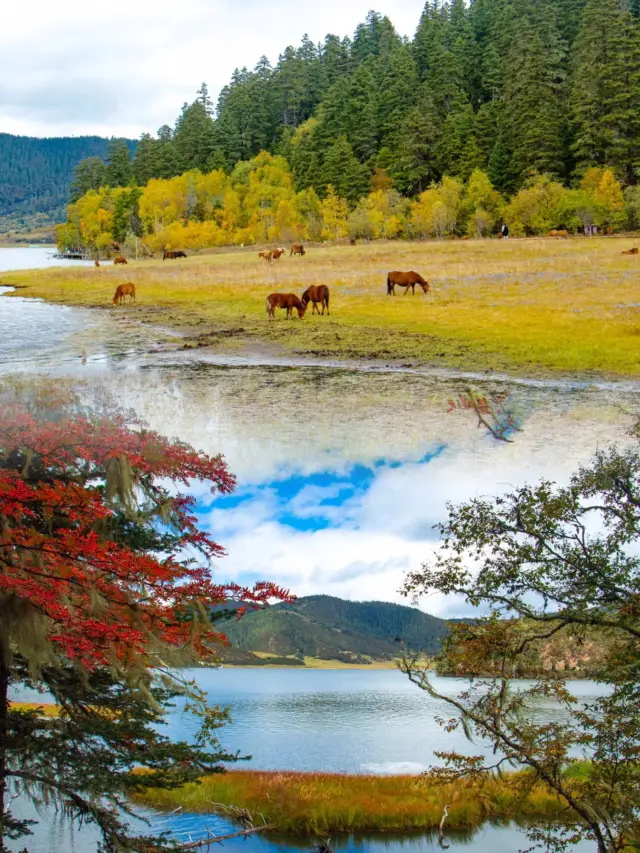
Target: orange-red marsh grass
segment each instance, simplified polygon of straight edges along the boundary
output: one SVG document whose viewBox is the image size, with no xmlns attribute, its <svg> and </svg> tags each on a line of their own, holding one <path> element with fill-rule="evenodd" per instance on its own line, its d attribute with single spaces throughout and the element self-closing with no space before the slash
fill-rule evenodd
<svg viewBox="0 0 640 853">
<path fill-rule="evenodd" d="M 304 257 L 286 257 L 269 265 L 258 258 L 256 249 L 203 254 L 176 261 L 131 261 L 127 267 L 65 267 L 2 275 L 2 282 L 22 285 L 16 295 L 39 297 L 61 304 L 107 307 L 120 322 L 140 321 L 174 329 L 183 335 L 180 346 L 212 346 L 223 351 L 260 347 L 303 355 L 375 359 L 527 374 L 578 373 L 590 375 L 635 376 L 640 372 L 640 259 L 621 254 L 634 240 L 607 238 L 542 239 L 421 242 L 377 242 L 367 245 L 310 247 Z M 302 293 L 311 284 L 327 284 L 331 292 L 330 317 L 306 316 L 303 320 L 267 322 L 264 298 L 273 291 Z M 389 270 L 416 270 L 430 281 L 429 294 L 387 296 L 386 274 Z M 114 307 L 111 302 L 117 283 L 135 282 L 138 304 Z"/>
<path fill-rule="evenodd" d="M 540 817 L 551 820 L 559 816 L 562 807 L 557 796 L 537 783 L 527 794 L 523 794 L 522 774 L 514 774 L 489 778 L 482 783 L 464 781 L 453 784 L 441 784 L 426 776 L 383 776 L 236 770 L 203 778 L 200 784 L 191 783 L 177 790 L 156 789 L 136 798 L 139 803 L 163 810 L 173 810 L 180 806 L 191 812 L 214 812 L 220 809 L 219 804 L 246 808 L 255 817 L 261 813 L 269 825 L 278 831 L 303 834 L 344 831 L 382 831 L 431 829 L 439 825 L 444 805 L 448 805 L 447 827 L 453 829 L 474 828 L 487 819 L 506 819 L 516 817 Z"/>
</svg>

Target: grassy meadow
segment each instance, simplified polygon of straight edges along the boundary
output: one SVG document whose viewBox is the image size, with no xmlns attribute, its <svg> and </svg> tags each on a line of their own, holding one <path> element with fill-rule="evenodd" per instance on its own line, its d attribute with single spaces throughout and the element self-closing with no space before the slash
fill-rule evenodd
<svg viewBox="0 0 640 853">
<path fill-rule="evenodd" d="M 225 812 L 218 806 L 231 805 L 247 809 L 258 824 L 261 816 L 277 831 L 304 834 L 347 831 L 423 830 L 436 828 L 441 820 L 444 804 L 448 805 L 449 814 L 446 823 L 447 829 L 472 829 L 488 819 L 540 817 L 551 820 L 559 816 L 562 806 L 557 796 L 541 785 L 535 785 L 527 794 L 523 793 L 523 774 L 505 775 L 502 779 L 491 777 L 482 782 L 461 781 L 443 784 L 426 777 L 357 775 L 268 771 L 234 771 L 205 777 L 199 784 L 191 783 L 174 790 L 154 789 L 136 798 L 138 803 L 164 810 L 173 810 L 181 806 L 188 812 Z"/>
<path fill-rule="evenodd" d="M 636 376 L 640 371 L 640 256 L 625 256 L 620 253 L 639 242 L 638 238 L 596 238 L 405 242 L 377 242 L 362 245 L 310 247 L 304 257 L 286 257 L 270 265 L 258 258 L 257 249 L 202 254 L 177 261 L 148 260 L 130 261 L 127 267 L 62 267 L 2 275 L 2 283 L 20 285 L 19 295 L 65 304 L 103 307 L 129 322 L 131 318 L 176 331 L 176 345 L 187 348 L 207 346 L 223 352 L 257 351 L 320 357 L 367 359 L 536 375 L 559 373 L 599 376 Z M 282 311 L 268 322 L 264 298 L 273 291 L 298 293 L 311 284 L 327 284 L 331 293 L 331 317 L 311 316 L 286 322 Z M 431 282 L 431 293 L 386 296 L 386 273 L 394 269 L 416 270 Z M 136 283 L 137 305 L 113 306 L 111 302 L 117 283 Z"/>
</svg>

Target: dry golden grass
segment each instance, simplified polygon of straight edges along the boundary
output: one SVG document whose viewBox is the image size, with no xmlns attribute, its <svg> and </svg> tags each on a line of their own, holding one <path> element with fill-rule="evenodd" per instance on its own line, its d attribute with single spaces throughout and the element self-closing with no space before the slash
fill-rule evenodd
<svg viewBox="0 0 640 853">
<path fill-rule="evenodd" d="M 245 808 L 258 820 L 260 813 L 275 830 L 305 834 L 342 831 L 379 831 L 431 829 L 439 825 L 444 805 L 448 805 L 447 829 L 473 828 L 487 819 L 504 819 L 517 816 L 557 818 L 562 808 L 557 796 L 541 785 L 535 785 L 528 794 L 522 795 L 521 774 L 489 779 L 483 783 L 461 781 L 454 784 L 437 783 L 427 777 L 355 775 L 266 771 L 231 771 L 206 777 L 199 784 L 192 783 L 175 790 L 154 789 L 136 798 L 139 803 L 162 809 L 174 809 L 179 806 L 190 812 L 215 812 L 217 803 Z"/>
<path fill-rule="evenodd" d="M 211 346 L 228 351 L 267 345 L 296 354 L 433 364 L 477 370 L 497 370 L 533 374 L 558 372 L 631 377 L 639 373 L 640 315 L 640 258 L 620 254 L 635 243 L 632 238 L 608 238 L 556 240 L 546 238 L 508 241 L 380 242 L 354 247 L 341 246 L 311 247 L 303 258 L 285 258 L 268 266 L 253 250 L 196 255 L 185 260 L 130 262 L 127 267 L 58 268 L 3 276 L 3 282 L 23 286 L 19 294 L 71 305 L 100 306 L 124 316 L 174 329 L 185 336 L 182 346 Z M 264 298 L 272 291 L 301 293 L 308 285 L 326 283 L 331 289 L 331 317 L 308 314 L 303 319 L 267 321 Z M 386 296 L 386 273 L 394 269 L 415 269 L 430 280 L 430 294 Z M 134 281 L 139 295 L 137 306 L 111 306 L 116 284 Z"/>
<path fill-rule="evenodd" d="M 35 710 L 48 717 L 57 717 L 59 712 L 58 706 L 52 703 L 22 702 L 10 702 L 10 709 L 18 711 L 31 711 Z"/>
</svg>

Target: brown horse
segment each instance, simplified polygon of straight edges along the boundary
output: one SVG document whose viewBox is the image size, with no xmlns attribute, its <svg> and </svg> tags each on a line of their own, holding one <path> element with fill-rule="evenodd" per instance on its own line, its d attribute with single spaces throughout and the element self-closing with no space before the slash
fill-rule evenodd
<svg viewBox="0 0 640 853">
<path fill-rule="evenodd" d="M 286 250 L 283 248 L 277 248 L 273 250 L 272 250 L 270 254 L 271 254 L 271 259 L 274 260 L 279 261 L 280 257 L 286 253 Z"/>
<path fill-rule="evenodd" d="M 135 303 L 136 299 L 136 292 L 135 285 L 130 282 L 123 284 L 117 286 L 113 300 L 113 304 L 122 304 L 126 296 L 129 296 L 131 300 Z"/>
<path fill-rule="evenodd" d="M 270 262 L 272 258 L 272 252 L 270 251 L 262 251 L 258 253 L 258 257 Z"/>
<path fill-rule="evenodd" d="M 100 264 L 99 259 L 96 258 L 94 261 L 95 268 L 96 267 L 100 267 Z"/>
<path fill-rule="evenodd" d="M 125 265 L 128 263 L 126 258 L 124 256 L 120 255 L 116 255 L 114 258 L 114 265 L 116 265 L 120 264 Z"/>
<path fill-rule="evenodd" d="M 638 255 L 640 250 L 636 247 L 634 247 L 629 250 L 625 251 L 622 252 L 623 255 Z"/>
<path fill-rule="evenodd" d="M 563 229 L 558 230 L 552 230 L 548 232 L 547 237 L 555 237 L 559 238 L 568 239 L 569 235 L 567 230 Z"/>
<path fill-rule="evenodd" d="M 295 307 L 301 320 L 304 316 L 306 307 L 295 294 L 272 293 L 266 299 L 266 310 L 269 317 L 275 318 L 275 308 L 286 308 L 286 320 L 293 316 L 293 310 Z"/>
<path fill-rule="evenodd" d="M 318 303 L 322 304 L 322 314 L 323 316 L 326 308 L 329 316 L 329 288 L 325 285 L 311 286 L 306 289 L 302 297 L 302 303 L 306 310 L 309 302 L 312 302 L 312 314 L 316 311 L 319 315 Z"/>
<path fill-rule="evenodd" d="M 408 292 L 410 287 L 415 296 L 415 285 L 419 284 L 425 294 L 429 291 L 429 284 L 421 275 L 414 271 L 403 272 L 401 271 L 393 271 L 388 273 L 387 280 L 387 295 L 391 294 L 395 295 L 395 285 L 400 286 L 405 288 L 405 296 Z"/>
<path fill-rule="evenodd" d="M 294 243 L 291 248 L 290 256 L 297 255 L 303 256 L 305 253 L 305 247 L 301 244 Z"/>
<path fill-rule="evenodd" d="M 163 260 L 167 259 L 188 258 L 185 252 L 181 250 L 169 250 L 163 249 Z"/>
</svg>

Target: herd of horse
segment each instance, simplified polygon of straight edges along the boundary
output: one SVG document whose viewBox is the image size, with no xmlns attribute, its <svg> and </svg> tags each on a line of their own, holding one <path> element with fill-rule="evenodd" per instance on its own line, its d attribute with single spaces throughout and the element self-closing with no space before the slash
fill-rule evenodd
<svg viewBox="0 0 640 853">
<path fill-rule="evenodd" d="M 282 247 L 279 247 L 271 250 L 266 250 L 258 252 L 258 257 L 268 262 L 274 261 L 279 261 L 280 257 L 286 254 L 286 249 Z M 295 255 L 304 256 L 306 252 L 303 244 L 294 243 L 291 248 L 290 255 L 291 256 Z"/>
<path fill-rule="evenodd" d="M 275 292 L 266 297 L 266 310 L 268 318 L 275 318 L 275 308 L 286 309 L 286 319 L 293 319 L 293 312 L 297 311 L 299 319 L 303 318 L 311 302 L 313 314 L 324 315 L 326 311 L 329 316 L 329 288 L 325 285 L 314 285 L 307 288 L 300 299 L 295 293 L 281 293 Z M 404 295 L 408 295 L 409 289 L 414 296 L 417 284 L 426 295 L 430 289 L 429 282 L 415 271 L 396 271 L 388 272 L 386 282 L 388 296 L 396 296 L 395 287 L 404 288 Z M 117 286 L 113 299 L 113 304 L 122 304 L 127 301 L 135 303 L 136 299 L 135 283 L 129 282 Z M 258 256 L 268 262 L 277 261 L 286 253 L 286 248 L 278 248 L 259 252 Z M 163 249 L 163 260 L 188 257 L 184 251 Z M 295 243 L 291 247 L 290 255 L 305 255 L 304 245 Z M 568 233 L 565 229 L 548 232 L 547 237 L 568 238 Z M 114 265 L 127 264 L 127 259 L 119 254 L 114 257 Z M 623 255 L 639 255 L 639 249 L 635 247 L 622 252 Z M 97 258 L 94 266 L 101 266 Z"/>
</svg>

